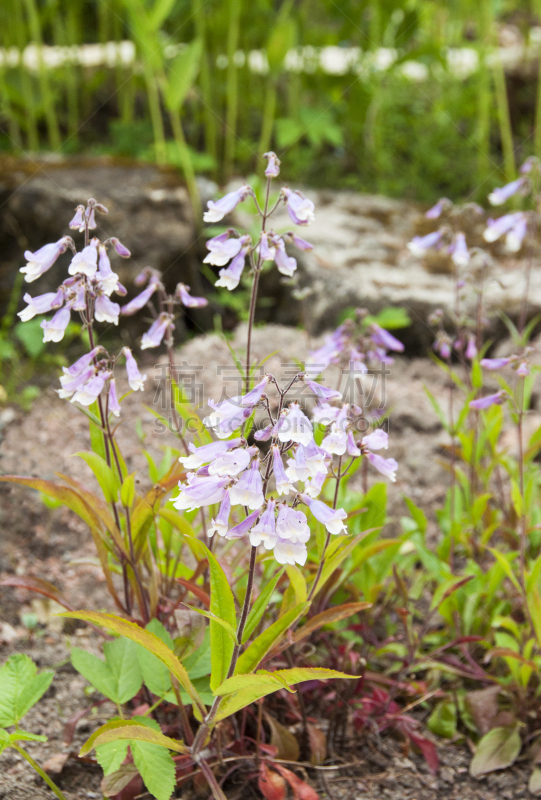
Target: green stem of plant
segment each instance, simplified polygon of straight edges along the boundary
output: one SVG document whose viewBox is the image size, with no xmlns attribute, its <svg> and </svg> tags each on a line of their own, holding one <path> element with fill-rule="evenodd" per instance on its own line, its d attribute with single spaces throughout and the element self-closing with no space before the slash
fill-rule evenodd
<svg viewBox="0 0 541 800">
<path fill-rule="evenodd" d="M 261 156 L 270 149 L 276 108 L 277 96 L 277 86 L 276 79 L 271 78 L 268 83 L 266 93 L 261 132 L 258 151 Z"/>
<path fill-rule="evenodd" d="M 480 6 L 480 29 L 479 68 L 478 79 L 479 83 L 478 104 L 477 138 L 478 156 L 477 162 L 478 168 L 478 180 L 481 185 L 488 177 L 490 166 L 490 128 L 491 106 L 491 80 L 490 71 L 487 64 L 487 58 L 491 36 L 490 35 L 491 29 L 490 11 L 485 0 Z"/>
<path fill-rule="evenodd" d="M 38 77 L 46 119 L 50 148 L 57 151 L 60 148 L 61 140 L 50 84 L 46 69 L 43 62 L 42 51 L 43 43 L 39 13 L 35 0 L 24 0 L 28 18 L 30 33 L 36 44 L 38 51 Z"/>
<path fill-rule="evenodd" d="M 515 177 L 516 169 L 512 129 L 511 124 L 504 67 L 499 54 L 498 43 L 493 36 L 494 50 L 494 56 L 493 71 L 500 132 L 504 163 L 504 171 L 507 182 L 511 182 Z M 487 14 L 491 14 L 491 7 L 487 0 L 485 0 L 487 7 Z M 491 15 L 490 22 L 491 28 L 493 28 L 493 23 Z"/>
<path fill-rule="evenodd" d="M 33 768 L 47 784 L 57 797 L 61 800 L 66 800 L 65 796 L 58 787 L 36 761 L 21 747 L 15 743 L 9 745 L 14 748 Z"/>
<path fill-rule="evenodd" d="M 144 67 L 146 87 L 154 138 L 156 160 L 158 164 L 165 164 L 167 158 L 166 143 L 157 82 L 155 77 L 146 63 Z"/>
<path fill-rule="evenodd" d="M 226 96 L 227 100 L 224 165 L 225 178 L 228 178 L 231 174 L 234 165 L 238 106 L 238 84 L 237 67 L 235 63 L 235 57 L 238 47 L 240 27 L 241 0 L 229 0 L 229 20 L 227 44 L 227 83 Z"/>
<path fill-rule="evenodd" d="M 28 144 L 28 148 L 32 151 L 37 151 L 39 148 L 39 137 L 36 116 L 36 107 L 33 82 L 26 67 L 23 62 L 22 55 L 27 43 L 25 32 L 26 24 L 25 26 L 22 4 L 16 1 L 12 6 L 13 16 L 13 24 L 17 32 L 16 41 L 20 52 L 19 69 L 22 92 L 24 99 L 24 120 L 26 127 Z"/>
<path fill-rule="evenodd" d="M 169 116 L 182 168 L 190 196 L 195 222 L 197 228 L 201 228 L 201 201 L 191 156 L 184 134 L 179 113 L 170 111 Z"/>
<path fill-rule="evenodd" d="M 210 76 L 209 61 L 211 54 L 208 38 L 206 34 L 206 24 L 203 6 L 203 0 L 194 0 L 192 4 L 197 36 L 203 43 L 199 77 L 199 83 L 202 101 L 204 106 L 205 144 L 206 150 L 214 160 L 215 166 L 213 172 L 216 173 L 218 162 L 218 132 L 217 119 L 213 109 L 212 85 Z"/>
</svg>

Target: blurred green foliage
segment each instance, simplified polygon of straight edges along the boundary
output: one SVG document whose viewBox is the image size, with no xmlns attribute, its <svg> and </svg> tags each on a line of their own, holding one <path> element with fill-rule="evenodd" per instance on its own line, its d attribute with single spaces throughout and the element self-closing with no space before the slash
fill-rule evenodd
<svg viewBox="0 0 541 800">
<path fill-rule="evenodd" d="M 443 193 L 455 197 L 485 192 L 484 181 L 512 176 L 516 157 L 527 156 L 541 140 L 541 128 L 536 122 L 535 80 L 530 75 L 531 91 L 522 91 L 519 111 L 509 109 L 509 91 L 500 61 L 486 58 L 497 48 L 503 26 L 530 45 L 529 55 L 535 68 L 537 45 L 529 33 L 539 22 L 536 5 L 517 1 L 476 3 L 417 0 L 296 0 L 139 0 L 4 0 L 0 8 L 0 110 L 0 149 L 21 152 L 49 149 L 66 153 L 105 153 L 176 164 L 185 174 L 197 203 L 194 173 L 206 173 L 221 181 L 238 172 L 249 172 L 259 154 L 270 147 L 278 151 L 289 179 L 319 185 L 340 186 L 432 201 Z M 124 58 L 115 58 L 114 45 L 122 43 Z M 463 63 L 473 58 L 479 67 L 471 69 Z M 41 44 L 60 49 L 42 51 Z M 94 50 L 76 50 L 94 44 Z"/>
</svg>

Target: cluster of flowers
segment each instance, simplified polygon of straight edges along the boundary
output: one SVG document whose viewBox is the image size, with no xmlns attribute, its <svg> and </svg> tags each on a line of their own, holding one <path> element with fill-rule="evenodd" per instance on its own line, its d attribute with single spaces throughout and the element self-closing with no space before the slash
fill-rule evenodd
<svg viewBox="0 0 541 800">
<path fill-rule="evenodd" d="M 492 243 L 505 236 L 505 249 L 511 253 L 520 251 L 528 230 L 528 223 L 531 215 L 527 212 L 520 211 L 506 214 L 496 219 L 490 218 L 487 222 L 487 227 L 483 235 L 487 243 Z M 536 157 L 529 157 L 520 168 L 521 177 L 501 187 L 494 189 L 488 198 L 492 206 L 501 206 L 512 197 L 519 194 L 524 196 L 533 194 L 541 176 L 541 164 Z"/>
<path fill-rule="evenodd" d="M 397 462 L 393 459 L 386 459 L 374 452 L 388 446 L 387 432 L 376 430 L 356 442 L 353 434 L 355 418 L 360 412 L 359 408 L 346 403 L 339 407 L 332 407 L 327 401 L 341 399 L 340 392 L 329 389 L 299 373 L 295 380 L 303 381 L 322 403 L 314 414 L 313 421 L 318 421 L 321 414 L 331 421 L 328 432 L 319 446 L 315 443 L 312 424 L 297 402 L 293 402 L 264 428 L 255 433 L 256 442 L 272 441 L 265 456 L 257 445 L 250 446 L 241 436 L 233 435 L 253 413 L 256 407 L 270 408 L 266 391 L 274 376 L 266 375 L 249 393 L 218 402 L 209 401 L 212 412 L 203 423 L 217 435 L 219 441 L 197 448 L 190 444 L 191 455 L 179 458 L 184 467 L 189 470 L 186 483 L 179 483 L 180 493 L 173 501 L 177 510 L 191 510 L 218 503 L 220 508 L 207 533 L 233 539 L 248 535 L 252 545 L 272 550 L 277 561 L 282 564 L 305 564 L 310 533 L 306 515 L 296 506 L 305 504 L 316 519 L 324 524 L 329 534 L 347 533 L 344 521 L 347 515 L 344 509 L 333 509 L 318 499 L 332 464 L 333 456 L 349 456 L 353 459 L 363 455 L 384 475 L 395 481 Z M 236 524 L 231 522 L 231 508 L 242 505 L 247 511 L 246 519 Z M 267 487 L 272 476 L 277 496 L 293 496 L 292 504 L 268 496 Z"/>
<path fill-rule="evenodd" d="M 336 364 L 353 372 L 363 374 L 367 373 L 369 365 L 375 363 L 392 364 L 393 360 L 388 352 L 403 352 L 405 346 L 387 330 L 372 322 L 367 322 L 368 312 L 364 309 L 356 309 L 356 321 L 348 319 L 326 338 L 320 347 L 310 352 L 306 364 L 306 372 L 312 377 L 316 377 L 332 364 Z"/>
<path fill-rule="evenodd" d="M 408 248 L 413 255 L 420 257 L 425 256 L 431 249 L 439 250 L 444 249 L 458 269 L 466 268 L 469 264 L 471 259 L 471 253 L 467 245 L 465 234 L 460 230 L 455 230 L 457 219 L 460 225 L 460 217 L 465 213 L 484 214 L 483 210 L 477 203 L 469 203 L 461 207 L 457 207 L 447 198 L 441 198 L 435 205 L 426 212 L 425 217 L 431 220 L 443 218 L 443 222 L 437 230 L 422 236 L 414 236 L 408 244 Z"/>
<path fill-rule="evenodd" d="M 334 332 L 306 366 L 306 372 L 298 373 L 283 392 L 272 375 L 267 375 L 248 393 L 216 402 L 209 400 L 211 412 L 203 421 L 219 440 L 199 448 L 189 444 L 190 454 L 179 459 L 188 472 L 186 481 L 179 483 L 180 493 L 172 500 L 177 510 L 192 510 L 220 503 L 219 509 L 208 531 L 209 536 L 217 534 L 230 540 L 248 536 L 252 546 L 271 550 L 280 564 L 305 564 L 310 531 L 306 514 L 297 506 L 304 505 L 325 526 L 329 536 L 347 532 L 344 521 L 348 516 L 343 508 L 331 508 L 318 498 L 336 457 L 340 460 L 346 455 L 353 459 L 365 455 L 379 471 L 395 481 L 396 460 L 382 458 L 376 451 L 388 446 L 387 434 L 379 429 L 355 442 L 354 426 L 361 409 L 347 403 L 340 406 L 330 405 L 342 397 L 339 391 L 329 389 L 314 380 L 326 366 L 353 352 L 355 345 L 353 333 L 346 324 Z M 260 210 L 252 188 L 246 185 L 215 202 L 209 202 L 204 220 L 216 223 L 251 195 L 264 224 L 257 244 L 231 228 L 207 242 L 207 263 L 222 267 L 217 284 L 233 290 L 238 284 L 248 256 L 254 273 L 260 270 L 264 261 L 274 260 L 281 274 L 291 275 L 296 267 L 296 261 L 285 252 L 285 243 L 292 242 L 305 251 L 312 246 L 292 232 L 280 235 L 265 230 L 266 223 L 281 202 L 285 202 L 291 220 L 298 225 L 308 225 L 314 218 L 314 204 L 300 193 L 283 188 L 273 209 Z M 328 429 L 320 446 L 315 442 L 312 423 L 296 401 L 285 407 L 288 392 L 296 381 L 304 383 L 318 400 L 312 421 L 324 421 Z M 377 326 L 372 326 L 367 337 L 370 353 L 381 361 L 387 358 L 387 350 L 403 350 L 401 343 Z M 258 406 L 269 415 L 269 424 L 253 435 L 258 444 L 250 445 L 242 436 L 245 425 Z M 279 175 L 279 162 L 274 153 L 266 153 L 268 182 Z M 280 403 L 276 418 L 272 416 L 271 405 L 267 392 L 271 381 L 279 391 Z M 245 508 L 245 518 L 239 522 L 231 519 L 234 506 Z M 365 347 L 356 358 L 364 364 L 368 351 Z M 268 489 L 271 482 L 274 487 L 272 497 Z"/>
<path fill-rule="evenodd" d="M 286 244 L 294 244 L 299 250 L 308 251 L 314 249 L 312 245 L 293 231 L 277 234 L 271 229 L 261 231 L 258 241 L 254 243 L 249 235 L 239 235 L 235 229 L 231 228 L 207 241 L 206 246 L 209 252 L 204 261 L 212 266 L 221 267 L 218 280 L 215 285 L 232 291 L 238 286 L 248 258 L 253 270 L 260 269 L 264 262 L 274 262 L 279 272 L 284 276 L 291 277 L 297 269 L 297 260 L 286 252 Z M 205 222 L 218 223 L 248 197 L 252 197 L 259 211 L 267 220 L 281 203 L 285 203 L 290 218 L 294 224 L 307 227 L 314 219 L 314 204 L 300 192 L 283 187 L 280 192 L 277 202 L 272 210 L 263 212 L 259 209 L 254 191 L 249 185 L 243 185 L 237 190 L 230 192 L 216 202 L 208 201 L 208 209 L 204 215 Z M 268 163 L 264 174 L 269 178 L 278 177 L 280 162 L 274 153 L 270 152 L 265 154 Z"/>
<path fill-rule="evenodd" d="M 531 369 L 530 356 L 533 351 L 533 347 L 527 347 L 522 355 L 511 355 L 506 357 L 488 358 L 481 359 L 480 364 L 485 370 L 496 372 L 508 366 L 512 366 L 515 370 L 516 374 L 519 378 L 525 378 L 530 375 Z M 480 397 L 470 402 L 468 407 L 478 410 L 484 410 L 493 405 L 501 404 L 510 397 L 509 393 L 505 388 L 495 393 Z"/>
<path fill-rule="evenodd" d="M 433 347 L 443 360 L 448 361 L 451 357 L 453 348 L 458 353 L 463 355 L 468 361 L 473 361 L 477 355 L 478 351 L 475 334 L 471 330 L 467 330 L 467 324 L 461 325 L 462 333 L 458 337 L 450 335 L 444 328 L 444 313 L 442 309 L 437 309 L 429 315 L 428 322 L 430 326 L 437 329 L 436 336 Z M 462 321 L 467 323 L 467 319 Z"/>
<path fill-rule="evenodd" d="M 415 236 L 408 244 L 409 251 L 418 256 L 422 256 L 432 249 L 439 249 L 446 246 L 447 250 L 456 266 L 460 268 L 465 267 L 469 264 L 471 256 L 464 233 L 460 231 L 453 233 L 448 225 L 444 224 L 439 229 L 424 236 Z M 495 219 L 489 218 L 482 238 L 488 243 L 492 243 L 505 236 L 505 249 L 512 253 L 520 251 L 527 232 L 529 216 L 528 212 L 520 211 L 507 214 Z M 501 187 L 495 188 L 488 196 L 489 203 L 494 206 L 502 205 L 515 195 L 528 195 L 533 193 L 541 175 L 541 163 L 536 157 L 529 157 L 520 168 L 521 177 Z M 436 219 L 454 210 L 453 202 L 446 198 L 441 198 L 425 215 L 427 219 Z M 484 210 L 476 204 L 468 204 L 463 209 L 482 214 Z"/>
<path fill-rule="evenodd" d="M 148 303 L 155 291 L 159 292 L 162 306 L 166 303 L 168 310 L 158 314 L 150 329 L 143 337 L 142 348 L 158 346 L 168 330 L 174 327 L 172 309 L 174 305 L 180 303 L 188 307 L 197 307 L 208 303 L 205 299 L 192 297 L 184 284 L 179 284 L 173 297 L 167 297 L 159 273 L 148 267 L 136 278 L 136 283 L 149 285 L 135 298 L 123 307 L 110 299 L 113 294 L 124 296 L 128 293 L 112 270 L 107 247 L 112 247 L 120 257 L 129 258 L 131 253 L 115 236 L 102 242 L 96 237 L 90 238 L 90 232 L 96 229 L 95 213 L 108 214 L 108 209 L 91 197 L 86 205 L 77 207 L 68 228 L 84 233 L 84 246 L 79 253 L 71 236 L 66 236 L 54 243 L 47 244 L 36 252 L 25 251 L 27 263 L 20 271 L 24 274 L 26 282 L 33 282 L 49 270 L 68 248 L 72 254 L 67 277 L 55 292 L 50 292 L 34 297 L 26 293 L 24 299 L 28 306 L 17 314 L 23 322 L 54 310 L 53 318 L 41 322 L 44 341 L 61 342 L 71 319 L 71 312 L 78 312 L 84 326 L 90 333 L 91 349 L 69 368 L 63 368 L 59 396 L 85 406 L 92 405 L 104 392 L 107 411 L 119 416 L 120 410 L 114 375 L 114 366 L 119 356 L 113 357 L 100 345 L 94 346 L 92 329 L 95 321 L 118 325 L 120 315 L 131 315 Z M 125 346 L 120 353 L 125 359 L 128 382 L 132 390 L 143 390 L 146 376 L 141 374 L 130 349 Z"/>
</svg>

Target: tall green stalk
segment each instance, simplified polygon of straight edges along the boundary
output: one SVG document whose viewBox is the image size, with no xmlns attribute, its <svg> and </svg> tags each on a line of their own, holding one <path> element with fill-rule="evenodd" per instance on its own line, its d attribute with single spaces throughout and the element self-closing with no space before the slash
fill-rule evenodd
<svg viewBox="0 0 541 800">
<path fill-rule="evenodd" d="M 263 116 L 258 153 L 261 155 L 270 149 L 277 101 L 277 80 L 271 76 L 267 83 Z"/>
<path fill-rule="evenodd" d="M 36 105 L 34 95 L 34 87 L 32 79 L 28 71 L 23 62 L 23 52 L 27 43 L 26 28 L 23 13 L 22 5 L 16 0 L 12 5 L 12 13 L 8 18 L 14 33 L 12 40 L 19 49 L 20 53 L 19 71 L 21 84 L 22 96 L 24 99 L 24 118 L 26 126 L 27 138 L 27 146 L 32 151 L 37 151 L 39 148 L 39 138 L 36 113 Z"/>
<path fill-rule="evenodd" d="M 494 19 L 490 0 L 483 0 L 483 12 L 488 40 L 491 44 L 494 60 L 492 67 L 494 82 L 504 166 L 505 179 L 509 182 L 515 178 L 516 172 L 513 138 L 510 116 L 505 75 L 503 64 L 499 56 L 498 43 L 495 33 Z"/>
<path fill-rule="evenodd" d="M 42 51 L 43 41 L 38 7 L 35 0 L 24 0 L 27 15 L 30 34 L 36 45 L 38 50 L 38 80 L 40 85 L 41 97 L 44 108 L 50 148 L 54 150 L 59 150 L 61 143 L 60 133 L 56 113 L 53 95 L 51 88 L 47 71 L 43 63 L 43 56 Z"/>
<path fill-rule="evenodd" d="M 146 62 L 144 62 L 144 70 L 149 108 L 153 130 L 155 147 L 156 160 L 158 164 L 165 164 L 167 159 L 166 143 L 161 108 L 158 85 L 156 77 Z"/>
<path fill-rule="evenodd" d="M 483 2 L 480 7 L 479 20 L 479 37 L 480 41 L 479 54 L 479 64 L 478 81 L 479 85 L 478 96 L 478 113 L 476 137 L 478 149 L 477 167 L 479 184 L 483 184 L 490 172 L 490 126 L 492 95 L 491 86 L 491 76 L 487 61 L 491 36 L 491 21 L 487 3 Z"/>
<path fill-rule="evenodd" d="M 239 41 L 241 6 L 242 0 L 229 0 L 229 23 L 227 43 L 227 56 L 228 60 L 227 71 L 227 84 L 226 95 L 227 99 L 225 145 L 224 162 L 224 172 L 226 178 L 230 176 L 233 168 L 236 148 L 238 105 L 238 82 L 237 67 L 235 63 L 235 55 L 237 51 Z"/>
<path fill-rule="evenodd" d="M 205 14 L 203 8 L 203 0 L 193 0 L 192 7 L 195 20 L 196 32 L 197 37 L 203 42 L 203 50 L 200 63 L 199 82 L 202 102 L 204 107 L 203 111 L 205 131 L 205 145 L 207 153 L 212 156 L 217 167 L 218 153 L 218 134 L 217 117 L 213 107 L 213 97 L 210 73 L 209 59 L 210 55 L 209 46 L 206 30 Z"/>
<path fill-rule="evenodd" d="M 190 196 L 194 213 L 195 222 L 199 225 L 201 218 L 201 201 L 190 152 L 184 135 L 179 112 L 170 111 L 169 116 L 182 168 Z"/>
</svg>

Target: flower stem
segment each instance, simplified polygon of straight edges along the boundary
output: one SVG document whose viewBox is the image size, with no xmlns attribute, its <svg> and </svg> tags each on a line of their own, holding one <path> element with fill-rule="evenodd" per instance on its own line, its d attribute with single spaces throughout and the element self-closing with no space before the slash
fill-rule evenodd
<svg viewBox="0 0 541 800">
<path fill-rule="evenodd" d="M 13 742 L 10 746 L 14 748 L 33 768 L 47 784 L 58 798 L 61 800 L 66 800 L 65 796 L 58 787 L 41 767 L 24 749 Z"/>
<path fill-rule="evenodd" d="M 254 277 L 251 295 L 247 339 L 246 365 L 245 380 L 245 391 L 248 392 L 250 388 L 251 343 L 253 326 L 254 324 L 257 301 L 259 282 L 259 277 L 262 265 L 261 247 L 254 270 Z M 271 177 L 267 177 L 267 184 L 264 209 L 262 215 L 261 232 L 265 231 L 266 222 L 269 215 L 269 205 L 271 182 Z"/>
</svg>

